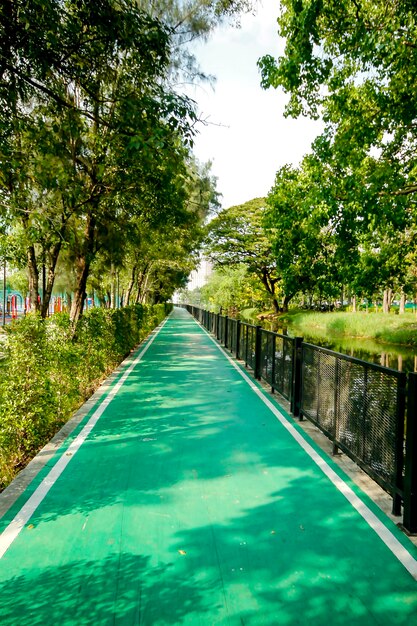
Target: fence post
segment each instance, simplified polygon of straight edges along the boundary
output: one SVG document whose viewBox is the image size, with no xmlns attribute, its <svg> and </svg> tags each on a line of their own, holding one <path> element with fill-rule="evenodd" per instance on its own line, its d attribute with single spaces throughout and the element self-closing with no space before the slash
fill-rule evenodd
<svg viewBox="0 0 417 626">
<path fill-rule="evenodd" d="M 241 321 L 239 320 L 237 320 L 236 327 L 236 355 L 235 353 L 236 359 L 239 359 L 240 357 L 240 346 L 241 326 Z"/>
<path fill-rule="evenodd" d="M 276 364 L 275 357 L 277 350 L 277 337 L 275 333 L 272 336 L 272 358 L 271 379 L 271 393 L 274 393 L 275 389 L 275 374 Z M 284 355 L 283 362 L 285 361 L 285 357 Z M 284 353 L 284 344 L 283 347 L 282 345 Z"/>
<path fill-rule="evenodd" d="M 215 336 L 218 340 L 219 336 L 220 320 L 220 313 L 216 314 L 216 321 Z"/>
<path fill-rule="evenodd" d="M 290 409 L 294 416 L 299 417 L 302 421 L 302 415 L 300 415 L 301 397 L 301 381 L 302 359 L 302 347 L 303 337 L 294 337 L 293 356 L 293 383 Z"/>
<path fill-rule="evenodd" d="M 255 345 L 255 362 L 254 375 L 255 379 L 260 380 L 261 378 L 261 338 L 262 326 L 256 326 Z"/>
<path fill-rule="evenodd" d="M 393 504 L 392 511 L 393 515 L 401 516 L 401 511 L 402 500 L 401 493 L 404 486 L 403 482 L 404 457 L 405 419 L 406 397 L 406 390 L 407 378 L 405 373 L 400 373 L 397 385 L 397 398 L 396 415 L 395 438 L 395 486 L 399 491 L 395 492 L 393 498 Z"/>
<path fill-rule="evenodd" d="M 225 317 L 224 325 L 225 323 L 224 336 L 224 345 L 227 349 L 228 348 L 228 344 L 229 326 L 229 318 L 227 314 Z"/>
<path fill-rule="evenodd" d="M 417 534 L 417 373 L 408 373 L 407 415 L 406 444 L 405 466 L 404 489 L 404 500 L 403 523 L 404 528 L 411 534 Z"/>
<path fill-rule="evenodd" d="M 339 449 L 336 443 L 339 439 L 339 406 L 340 388 L 339 390 L 340 382 L 340 361 L 336 357 L 335 362 L 334 392 L 334 409 L 333 413 L 334 417 L 333 432 L 333 442 L 332 455 L 337 456 Z"/>
</svg>

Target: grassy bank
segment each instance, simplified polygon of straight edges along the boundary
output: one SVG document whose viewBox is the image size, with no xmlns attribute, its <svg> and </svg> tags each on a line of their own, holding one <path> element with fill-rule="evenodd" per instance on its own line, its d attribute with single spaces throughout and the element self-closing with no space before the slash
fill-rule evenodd
<svg viewBox="0 0 417 626">
<path fill-rule="evenodd" d="M 321 313 L 312 311 L 291 311 L 278 317 L 278 322 L 290 325 L 292 334 L 314 338 L 325 339 L 331 337 L 337 338 L 348 337 L 373 339 L 374 341 L 412 347 L 417 347 L 417 320 L 413 313 L 407 313 L 403 315 L 360 312 L 356 313 L 336 312 Z"/>
</svg>

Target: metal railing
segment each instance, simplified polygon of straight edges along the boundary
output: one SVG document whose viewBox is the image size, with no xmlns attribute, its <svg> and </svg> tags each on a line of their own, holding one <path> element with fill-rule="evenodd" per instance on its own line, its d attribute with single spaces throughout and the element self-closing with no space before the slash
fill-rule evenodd
<svg viewBox="0 0 417 626">
<path fill-rule="evenodd" d="M 331 439 L 334 445 L 334 452 L 340 449 L 348 455 L 389 493 L 393 496 L 393 513 L 400 514 L 403 495 L 404 441 L 405 400 L 407 376 L 403 373 L 357 359 L 303 342 L 301 364 L 302 374 L 300 415 L 306 417 Z"/>
<path fill-rule="evenodd" d="M 400 515 L 403 506 L 403 526 L 411 533 L 417 533 L 417 374 L 406 374 L 310 344 L 297 337 L 290 337 L 263 329 L 257 326 L 192 306 L 186 305 L 187 310 L 233 354 L 252 370 L 255 378 L 263 381 L 290 402 L 290 409 L 295 417 L 310 419 L 332 442 L 334 454 L 340 449 L 352 459 L 393 497 L 393 514 Z"/>
</svg>

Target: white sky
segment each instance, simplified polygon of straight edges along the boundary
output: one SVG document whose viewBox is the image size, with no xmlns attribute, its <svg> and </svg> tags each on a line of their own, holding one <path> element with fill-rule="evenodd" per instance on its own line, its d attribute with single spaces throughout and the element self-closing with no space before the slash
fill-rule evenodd
<svg viewBox="0 0 417 626">
<path fill-rule="evenodd" d="M 206 43 L 199 43 L 194 50 L 201 68 L 205 73 L 215 75 L 217 80 L 213 90 L 208 84 L 198 88 L 189 95 L 198 102 L 200 117 L 212 123 L 206 126 L 200 125 L 194 148 L 195 155 L 201 162 L 213 160 L 212 172 L 218 179 L 218 191 L 223 194 L 222 203 L 224 208 L 243 203 L 256 197 L 267 195 L 273 184 L 276 171 L 286 163 L 297 165 L 310 148 L 311 143 L 321 130 L 320 123 L 302 118 L 295 120 L 282 116 L 288 97 L 280 90 L 263 90 L 260 86 L 260 76 L 256 61 L 264 54 L 279 55 L 283 50 L 283 41 L 278 38 L 276 21 L 279 9 L 279 0 L 263 0 L 255 15 L 242 16 L 240 29 L 222 26 Z"/>
</svg>

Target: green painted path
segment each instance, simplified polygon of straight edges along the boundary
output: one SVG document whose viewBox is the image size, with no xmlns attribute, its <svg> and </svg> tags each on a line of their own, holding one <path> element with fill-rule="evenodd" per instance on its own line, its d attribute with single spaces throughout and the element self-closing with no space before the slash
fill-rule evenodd
<svg viewBox="0 0 417 626">
<path fill-rule="evenodd" d="M 161 329 L 145 345 L 146 351 L 129 369 L 103 405 L 95 407 L 0 522 L 0 626 L 218 625 L 256 626 L 416 625 L 417 617 L 417 550 L 293 424 L 230 360 L 186 312 L 177 309 Z"/>
</svg>

